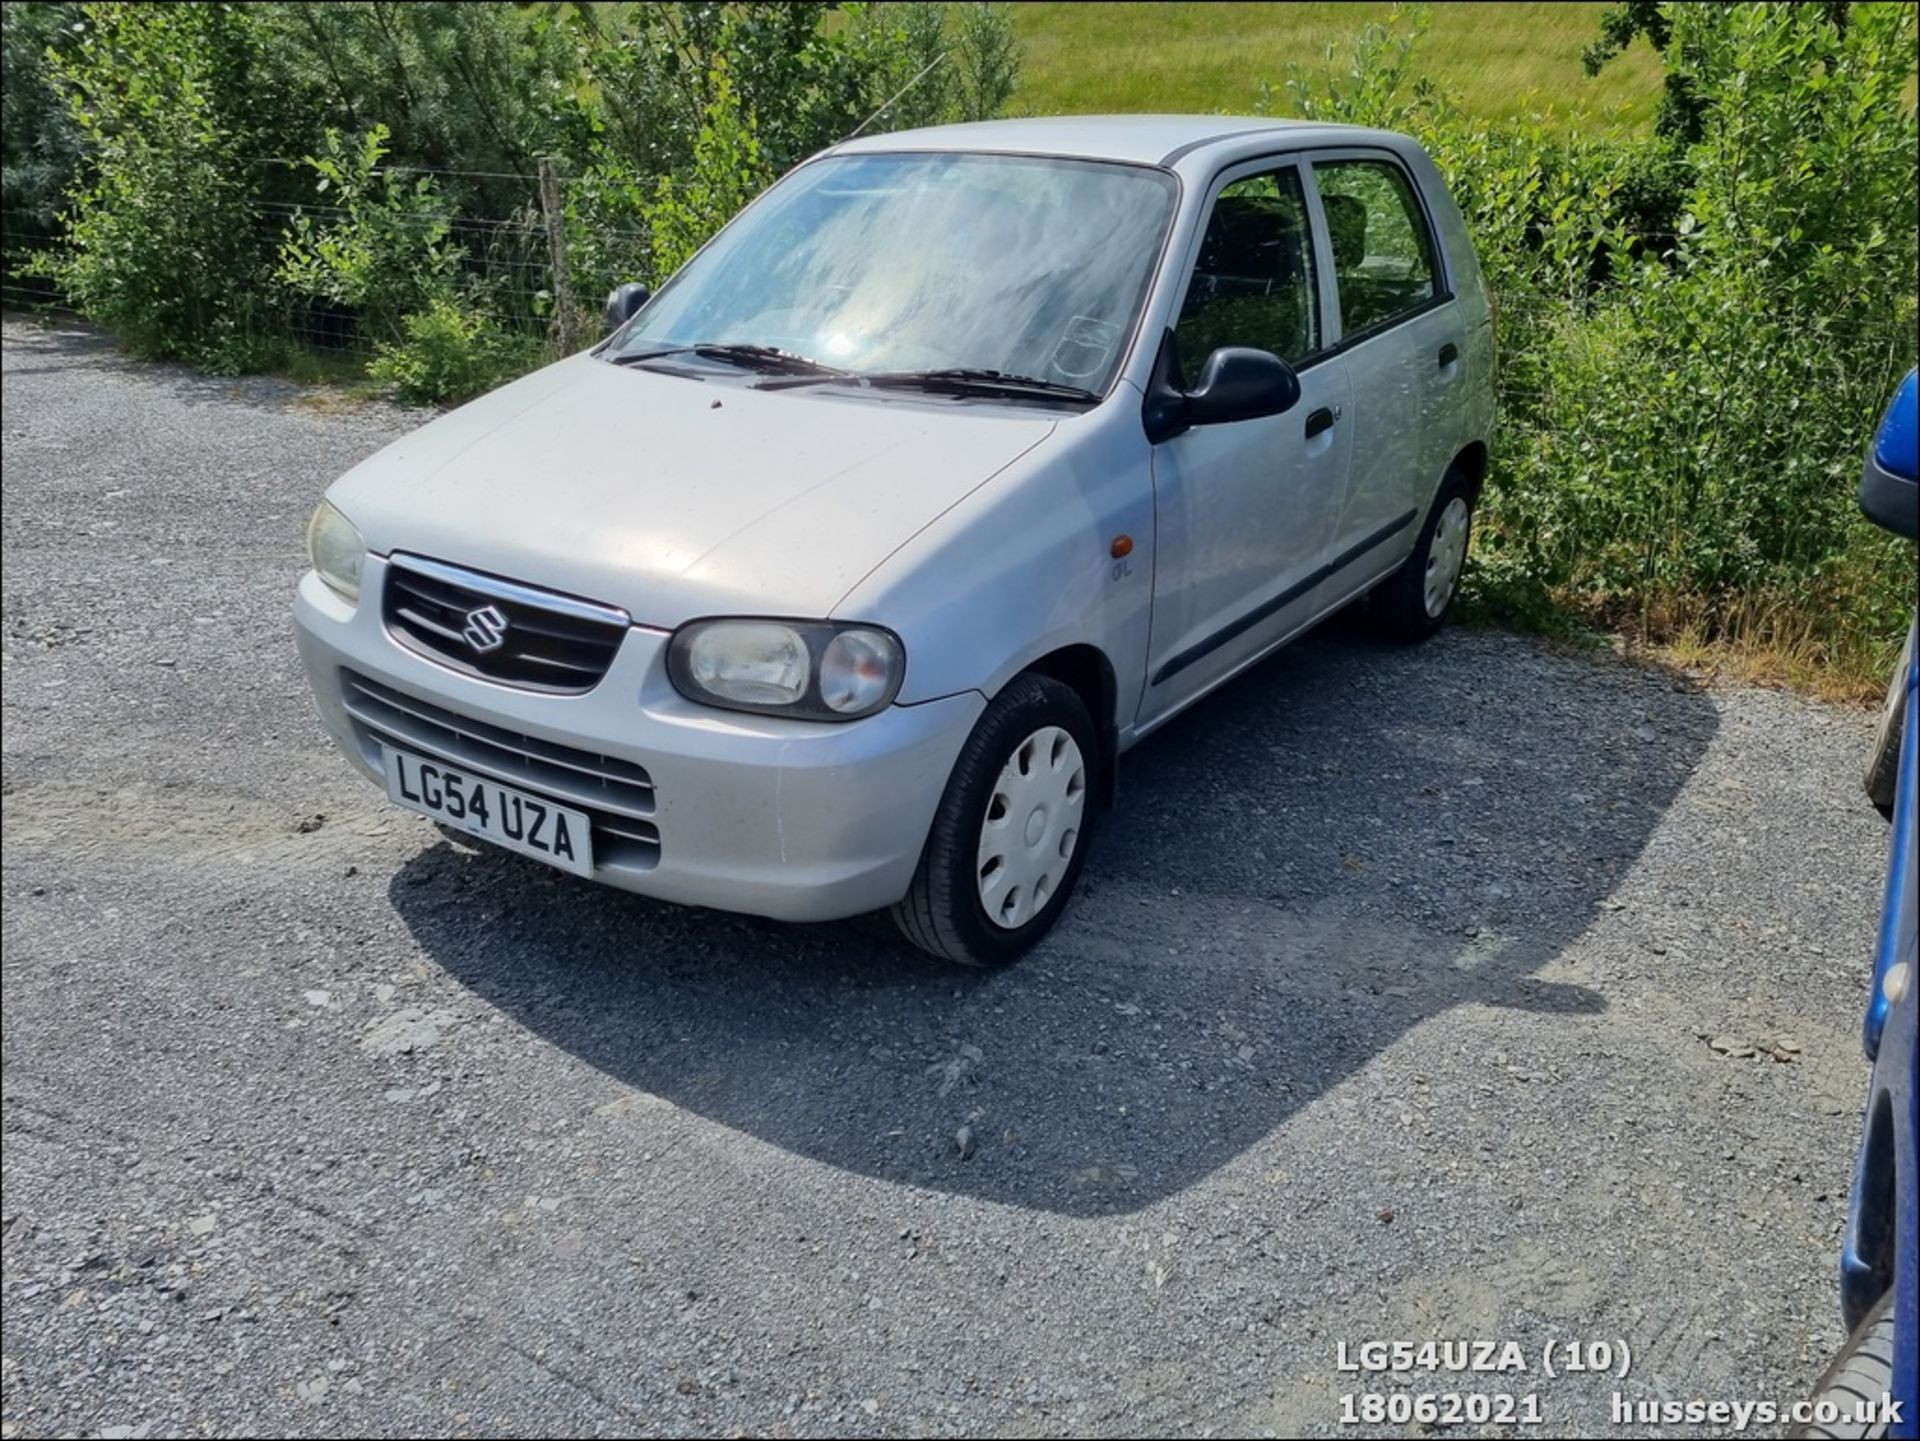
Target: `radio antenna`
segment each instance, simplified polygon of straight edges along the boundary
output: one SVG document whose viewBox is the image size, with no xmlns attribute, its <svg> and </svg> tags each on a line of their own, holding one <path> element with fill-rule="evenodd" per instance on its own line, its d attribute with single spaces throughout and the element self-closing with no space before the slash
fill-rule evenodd
<svg viewBox="0 0 1920 1441">
<path fill-rule="evenodd" d="M 948 57 L 948 52 L 942 52 L 926 65 L 910 80 L 851 132 L 842 139 L 842 143 L 857 137 Z"/>
</svg>

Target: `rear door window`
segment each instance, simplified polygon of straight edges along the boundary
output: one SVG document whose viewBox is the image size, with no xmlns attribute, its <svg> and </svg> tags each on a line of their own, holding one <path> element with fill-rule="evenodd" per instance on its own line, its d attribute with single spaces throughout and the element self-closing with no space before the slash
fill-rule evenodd
<svg viewBox="0 0 1920 1441">
<path fill-rule="evenodd" d="M 1343 340 L 1384 325 L 1431 302 L 1438 292 L 1433 240 L 1421 206 L 1403 170 L 1387 160 L 1341 159 L 1315 162 L 1314 172 L 1326 221 L 1338 296 Z"/>
</svg>

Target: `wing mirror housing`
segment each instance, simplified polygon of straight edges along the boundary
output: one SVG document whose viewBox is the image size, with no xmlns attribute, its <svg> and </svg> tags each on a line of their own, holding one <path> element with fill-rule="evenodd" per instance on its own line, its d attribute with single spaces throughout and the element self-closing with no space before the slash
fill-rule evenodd
<svg viewBox="0 0 1920 1441">
<path fill-rule="evenodd" d="M 651 290 L 640 282 L 628 282 L 617 287 L 608 294 L 605 307 L 606 328 L 609 333 L 617 329 L 633 316 L 651 297 Z"/>
<path fill-rule="evenodd" d="M 1196 426 L 1228 423 L 1283 414 L 1301 400 L 1299 377 L 1288 363 L 1272 353 L 1248 347 L 1223 347 L 1212 352 L 1202 367 L 1196 385 L 1184 390 L 1177 383 L 1178 370 L 1173 332 L 1166 332 L 1148 388 L 1143 420 L 1149 441 L 1158 445 Z"/>
</svg>

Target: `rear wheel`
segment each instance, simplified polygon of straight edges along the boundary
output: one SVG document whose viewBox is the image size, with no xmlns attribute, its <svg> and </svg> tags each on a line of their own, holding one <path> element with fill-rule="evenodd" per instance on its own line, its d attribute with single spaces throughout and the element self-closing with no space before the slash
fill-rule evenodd
<svg viewBox="0 0 1920 1441">
<path fill-rule="evenodd" d="M 1092 827 L 1094 778 L 1099 756 L 1092 720 L 1078 694 L 1057 679 L 1028 674 L 1010 683 L 988 706 L 956 761 L 907 896 L 893 908 L 894 919 L 907 939 L 936 957 L 971 966 L 1003 965 L 1033 946 L 1057 921 L 1078 878 Z"/>
<path fill-rule="evenodd" d="M 1373 591 L 1370 601 L 1371 615 L 1384 631 L 1396 638 L 1409 641 L 1423 640 L 1443 624 L 1458 591 L 1471 534 L 1473 489 L 1464 475 L 1450 471 L 1433 503 L 1412 554 L 1400 570 Z"/>
</svg>

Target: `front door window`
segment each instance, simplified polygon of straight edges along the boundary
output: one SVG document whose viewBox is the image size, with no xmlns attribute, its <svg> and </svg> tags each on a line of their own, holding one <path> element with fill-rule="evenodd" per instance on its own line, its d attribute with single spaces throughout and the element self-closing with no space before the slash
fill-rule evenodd
<svg viewBox="0 0 1920 1441">
<path fill-rule="evenodd" d="M 1294 364 L 1321 348 L 1321 324 L 1311 236 L 1299 173 L 1292 166 L 1235 180 L 1221 191 L 1209 220 L 1183 307 L 1175 326 L 1179 358 L 1189 383 L 1213 351 L 1226 346 L 1244 346 L 1268 351 Z"/>
</svg>

